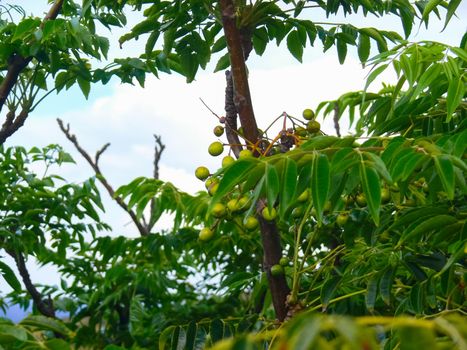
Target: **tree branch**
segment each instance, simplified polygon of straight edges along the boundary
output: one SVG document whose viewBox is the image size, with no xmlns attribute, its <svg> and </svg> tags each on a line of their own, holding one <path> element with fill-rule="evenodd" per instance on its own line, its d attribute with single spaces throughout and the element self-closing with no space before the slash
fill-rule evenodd
<svg viewBox="0 0 467 350">
<path fill-rule="evenodd" d="M 17 53 L 13 53 L 8 60 L 8 69 L 3 80 L 0 85 L 0 112 L 1 112 L 12 90 L 17 83 L 21 72 L 25 69 L 32 60 L 33 56 L 24 57 Z M 8 116 L 0 131 L 0 144 L 4 144 L 5 140 L 18 130 L 24 123 L 28 116 L 32 101 L 27 101 L 27 104 L 22 110 L 15 120 L 8 120 Z M 46 21 L 56 18 L 61 10 L 64 0 L 56 0 L 42 21 L 41 28 L 43 27 Z M 13 113 L 14 116 L 15 111 L 9 111 L 8 114 Z"/>
<path fill-rule="evenodd" d="M 36 288 L 32 282 L 30 276 L 29 272 L 28 272 L 23 254 L 20 252 L 16 252 L 12 250 L 6 250 L 7 253 L 14 259 L 19 272 L 23 282 L 35 305 L 38 311 L 43 315 L 48 317 L 55 318 L 55 311 L 53 303 L 50 298 L 44 299 L 40 292 Z"/>
<path fill-rule="evenodd" d="M 102 173 L 98 164 L 98 161 L 103 152 L 107 149 L 110 144 L 108 143 L 96 152 L 95 161 L 90 156 L 79 144 L 75 135 L 71 134 L 69 125 L 65 128 L 62 119 L 57 119 L 60 128 L 70 142 L 72 142 L 75 147 L 92 168 L 96 174 L 96 178 L 100 181 L 109 194 L 117 203 L 121 208 L 129 214 L 132 220 L 136 226 L 141 236 L 147 236 L 149 232 L 148 228 L 139 221 L 134 211 L 130 209 L 121 197 L 115 196 L 115 191 L 109 183 Z"/>
<path fill-rule="evenodd" d="M 235 7 L 232 0 L 220 0 L 220 5 L 224 32 L 230 57 L 232 72 L 232 76 L 234 87 L 234 101 L 244 132 L 245 139 L 251 144 L 256 144 L 258 137 L 258 130 L 252 104 L 248 81 L 246 65 L 245 64 L 245 53 L 242 43 L 242 39 L 239 31 L 236 25 Z"/>
<path fill-rule="evenodd" d="M 161 136 L 153 135 L 155 139 L 154 156 L 153 167 L 154 165 L 153 174 L 153 178 L 157 180 L 159 177 L 159 164 L 162 154 L 165 149 L 165 144 L 163 144 Z M 153 215 L 156 203 L 154 199 L 151 199 L 150 208 L 151 208 L 151 212 L 149 216 L 149 221 L 146 225 L 147 231 L 150 232 L 154 226 L 156 222 Z M 143 218 L 144 221 L 144 215 Z"/>
<path fill-rule="evenodd" d="M 239 154 L 242 149 L 241 143 L 238 136 L 237 129 L 237 112 L 234 101 L 234 90 L 232 76 L 231 72 L 227 70 L 225 74 L 226 74 L 225 104 L 225 109 L 226 113 L 225 117 L 226 133 L 226 137 L 234 154 L 238 159 Z"/>
</svg>

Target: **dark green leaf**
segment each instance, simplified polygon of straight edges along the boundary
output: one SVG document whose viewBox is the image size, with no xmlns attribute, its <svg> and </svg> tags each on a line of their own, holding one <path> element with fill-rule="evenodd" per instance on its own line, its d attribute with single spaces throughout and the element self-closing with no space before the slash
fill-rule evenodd
<svg viewBox="0 0 467 350">
<path fill-rule="evenodd" d="M 316 211 L 317 217 L 318 222 L 321 223 L 325 204 L 327 200 L 328 195 L 330 186 L 330 166 L 329 161 L 326 155 L 318 153 L 315 153 L 312 164 L 311 189 L 310 187 L 314 207 Z"/>
<path fill-rule="evenodd" d="M 285 162 L 281 176 L 281 187 L 279 209 L 280 217 L 283 218 L 286 211 L 290 205 L 293 198 L 294 198 L 297 186 L 297 176 L 298 174 L 297 165 L 294 160 L 293 160 L 288 157 L 285 158 Z"/>
<path fill-rule="evenodd" d="M 302 62 L 303 51 L 303 47 L 297 30 L 293 30 L 288 34 L 287 39 L 287 47 L 288 49 L 296 59 L 300 62 Z"/>
<path fill-rule="evenodd" d="M 17 292 L 20 292 L 22 288 L 20 283 L 12 269 L 7 265 L 1 261 L 0 262 L 0 269 L 2 276 L 11 288 Z"/>
<path fill-rule="evenodd" d="M 379 213 L 381 201 L 381 187 L 379 177 L 375 169 L 367 166 L 362 162 L 360 165 L 360 175 L 362 186 L 363 192 L 365 195 L 370 213 L 376 225 L 379 225 Z"/>
</svg>

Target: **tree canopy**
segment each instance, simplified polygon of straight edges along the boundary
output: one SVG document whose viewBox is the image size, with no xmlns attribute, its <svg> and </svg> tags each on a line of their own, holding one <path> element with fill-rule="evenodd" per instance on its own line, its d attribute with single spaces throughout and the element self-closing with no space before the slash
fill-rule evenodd
<svg viewBox="0 0 467 350">
<path fill-rule="evenodd" d="M 466 186 L 467 104 L 466 97 L 467 35 L 455 46 L 432 41 L 410 42 L 411 31 L 438 16 L 448 25 L 462 1 L 371 1 L 361 0 L 269 1 L 197 0 L 155 1 L 55 0 L 44 18 L 27 15 L 20 6 L 0 4 L 0 110 L 4 119 L 0 132 L 0 253 L 11 256 L 16 266 L 10 266 L 0 257 L 0 272 L 13 291 L 0 296 L 0 308 L 12 303 L 27 307 L 32 303 L 32 314 L 18 324 L 0 318 L 0 349 L 163 349 L 172 348 L 257 349 L 359 348 L 370 349 L 467 348 L 465 321 Z M 35 109 L 52 92 L 62 93 L 76 84 L 87 97 L 93 84 L 117 80 L 144 85 L 146 75 L 176 72 L 191 82 L 216 53 L 219 58 L 214 70 L 226 72 L 225 115 L 220 117 L 208 152 L 215 157 L 229 149 L 219 169 L 197 168 L 195 176 L 206 183 L 206 191 L 191 195 L 158 178 L 158 164 L 166 145 L 156 136 L 153 177 L 139 177 L 115 190 L 98 166 L 107 144 L 92 158 L 66 124 L 59 120 L 61 131 L 95 171 L 95 177 L 77 185 L 47 171 L 50 165 L 74 161 L 61 145 L 29 149 L 2 145 L 32 117 Z M 305 50 L 319 41 L 325 51 L 335 49 L 340 63 L 344 65 L 348 50 L 356 50 L 361 63 L 371 68 L 365 86 L 306 110 L 300 118 L 284 112 L 268 125 L 258 125 L 254 114 L 246 64 L 251 53 L 267 56 L 268 43 L 283 44 L 300 63 Z M 140 234 L 140 238 L 112 237 L 106 233 L 112 228 L 101 220 L 102 201 L 97 182 L 126 211 Z M 145 50 L 131 57 L 107 59 L 110 45 L 105 29 L 127 26 L 127 17 L 132 10 L 144 17 L 118 40 L 123 49 L 132 40 L 141 40 Z M 357 13 L 375 17 L 395 16 L 401 21 L 401 33 L 333 21 L 336 16 Z M 57 268 L 62 278 L 60 286 L 39 286 L 25 265 L 28 257 Z M 173 228 L 155 233 L 154 226 L 164 212 L 173 214 Z M 376 78 L 391 68 L 398 78 L 372 90 Z M 320 118 L 333 118 L 336 136 L 321 132 Z M 340 121 L 347 117 L 355 131 L 351 136 L 340 136 Z M 281 129 L 274 134 L 272 124 Z"/>
</svg>

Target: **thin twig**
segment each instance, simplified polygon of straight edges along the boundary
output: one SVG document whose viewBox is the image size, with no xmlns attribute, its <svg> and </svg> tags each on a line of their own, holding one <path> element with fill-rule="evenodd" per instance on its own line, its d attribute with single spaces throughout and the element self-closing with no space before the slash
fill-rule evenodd
<svg viewBox="0 0 467 350">
<path fill-rule="evenodd" d="M 96 178 L 100 181 L 109 194 L 118 204 L 121 208 L 129 214 L 132 220 L 136 226 L 141 236 L 147 236 L 149 233 L 146 226 L 141 223 L 137 217 L 134 211 L 130 209 L 120 196 L 115 196 L 115 191 L 109 183 L 102 173 L 98 164 L 98 161 L 103 152 L 107 149 L 110 144 L 108 143 L 102 147 L 99 151 L 96 152 L 96 157 L 94 161 L 90 156 L 79 144 L 77 139 L 75 135 L 71 133 L 69 125 L 65 127 L 61 119 L 57 119 L 60 128 L 70 142 L 72 142 L 75 147 L 92 168 L 96 174 Z"/>
</svg>

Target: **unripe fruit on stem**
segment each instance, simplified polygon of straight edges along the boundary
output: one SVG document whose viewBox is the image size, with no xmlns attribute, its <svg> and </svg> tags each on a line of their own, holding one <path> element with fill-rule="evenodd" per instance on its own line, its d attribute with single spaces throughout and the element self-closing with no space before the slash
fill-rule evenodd
<svg viewBox="0 0 467 350">
<path fill-rule="evenodd" d="M 357 204 L 361 207 L 363 207 L 367 205 L 367 203 L 366 196 L 362 193 L 361 193 L 357 195 L 356 200 Z"/>
<path fill-rule="evenodd" d="M 226 167 L 235 162 L 235 159 L 231 156 L 227 155 L 229 156 L 225 156 L 222 160 L 222 167 Z"/>
<path fill-rule="evenodd" d="M 270 270 L 272 276 L 280 276 L 284 274 L 284 270 L 283 266 L 279 265 L 280 264 L 276 264 L 272 266 Z"/>
<path fill-rule="evenodd" d="M 307 189 L 298 196 L 297 201 L 302 203 L 307 201 L 309 199 L 310 195 L 310 191 Z"/>
<path fill-rule="evenodd" d="M 307 128 L 306 128 L 308 132 L 312 133 L 316 133 L 320 131 L 320 123 L 314 120 L 311 121 L 307 123 Z"/>
<path fill-rule="evenodd" d="M 338 215 L 336 219 L 336 222 L 339 227 L 343 227 L 347 222 L 349 218 L 349 214 L 347 213 L 342 213 Z"/>
<path fill-rule="evenodd" d="M 222 136 L 224 132 L 224 127 L 220 125 L 217 125 L 213 130 L 214 135 L 218 137 Z"/>
<path fill-rule="evenodd" d="M 219 186 L 219 183 L 217 182 L 215 182 L 211 184 L 208 188 L 208 193 L 212 196 L 216 193 Z"/>
<path fill-rule="evenodd" d="M 249 206 L 251 202 L 250 203 L 250 198 L 246 196 L 243 196 L 238 199 L 239 210 L 245 210 Z"/>
<path fill-rule="evenodd" d="M 226 207 L 221 203 L 216 203 L 211 210 L 211 213 L 214 217 L 219 218 L 223 217 L 226 213 Z"/>
<path fill-rule="evenodd" d="M 326 201 L 324 207 L 323 206 L 323 211 L 324 213 L 328 213 L 331 209 L 331 205 L 332 206 L 330 201 Z"/>
<path fill-rule="evenodd" d="M 240 151 L 239 155 L 239 159 L 249 158 L 253 157 L 253 155 L 252 151 L 248 149 L 243 149 L 245 150 Z"/>
<path fill-rule="evenodd" d="M 247 230 L 252 231 L 256 229 L 259 225 L 259 224 L 258 220 L 254 217 L 252 216 L 248 216 L 250 217 L 247 217 L 244 223 L 244 226 Z"/>
<path fill-rule="evenodd" d="M 306 129 L 300 126 L 299 126 L 295 128 L 295 134 L 298 136 L 304 137 L 308 134 L 307 133 Z"/>
<path fill-rule="evenodd" d="M 199 235 L 198 237 L 200 241 L 207 241 L 211 239 L 213 237 L 214 233 L 210 228 L 204 228 L 200 230 Z"/>
<path fill-rule="evenodd" d="M 313 110 L 309 109 L 305 109 L 302 114 L 304 118 L 304 119 L 309 120 L 313 120 L 315 118 L 315 114 Z"/>
<path fill-rule="evenodd" d="M 281 257 L 280 261 L 279 259 L 279 264 L 284 267 L 289 265 L 289 259 L 286 257 Z"/>
<path fill-rule="evenodd" d="M 268 221 L 272 221 L 277 217 L 277 213 L 275 208 L 272 208 L 270 211 L 268 207 L 264 207 L 266 208 L 263 208 L 262 213 L 261 213 L 263 218 Z"/>
<path fill-rule="evenodd" d="M 221 154 L 223 152 L 224 148 L 223 144 L 220 142 L 216 141 L 216 142 L 211 143 L 208 149 L 209 154 L 213 156 L 217 156 Z"/>
<path fill-rule="evenodd" d="M 239 211 L 240 207 L 239 203 L 239 199 L 237 198 L 233 199 L 232 199 L 227 202 L 227 207 L 229 210 L 229 211 L 233 213 Z"/>
<path fill-rule="evenodd" d="M 195 176 L 199 179 L 203 181 L 207 179 L 209 177 L 210 173 L 208 168 L 203 166 L 199 166 L 195 171 Z"/>
<path fill-rule="evenodd" d="M 382 203 L 386 203 L 390 201 L 391 197 L 390 192 L 387 188 L 382 188 L 381 191 L 381 199 Z"/>
<path fill-rule="evenodd" d="M 302 216 L 303 214 L 303 207 L 297 207 L 292 210 L 291 215 L 294 218 L 298 218 Z"/>
</svg>

